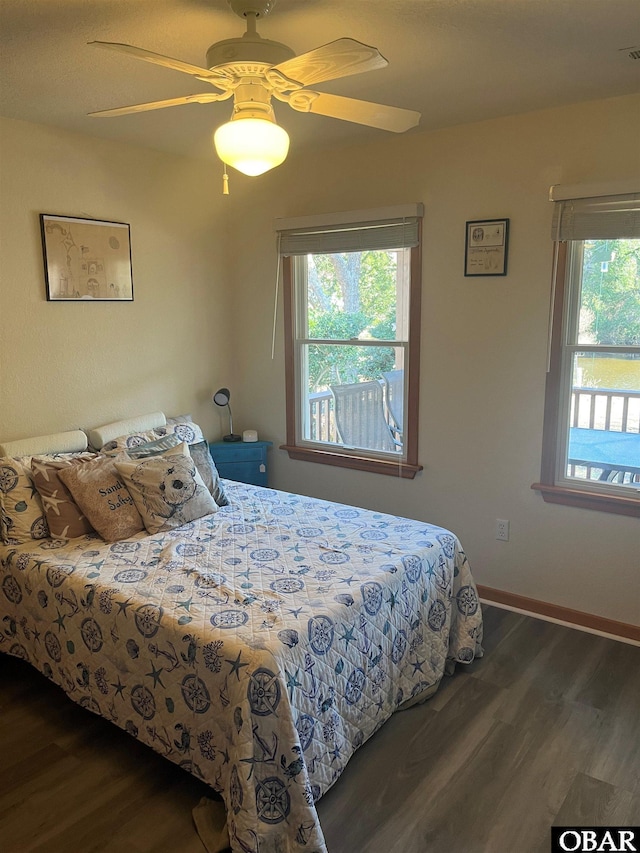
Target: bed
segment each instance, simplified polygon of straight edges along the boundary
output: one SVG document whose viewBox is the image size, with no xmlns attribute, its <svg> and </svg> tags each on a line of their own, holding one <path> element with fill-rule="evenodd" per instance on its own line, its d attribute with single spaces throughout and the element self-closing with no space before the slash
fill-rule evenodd
<svg viewBox="0 0 640 853">
<path fill-rule="evenodd" d="M 93 532 L 70 539 L 45 538 L 0 546 L 0 651 L 27 660 L 83 707 L 111 721 L 208 784 L 224 797 L 233 853 L 327 853 L 314 804 L 337 780 L 354 752 L 398 709 L 430 697 L 446 672 L 481 655 L 482 617 L 475 585 L 461 544 L 451 532 L 427 523 L 260 487 L 222 480 L 228 504 L 178 527 L 152 534 L 142 531 L 120 541 L 106 542 Z"/>
</svg>

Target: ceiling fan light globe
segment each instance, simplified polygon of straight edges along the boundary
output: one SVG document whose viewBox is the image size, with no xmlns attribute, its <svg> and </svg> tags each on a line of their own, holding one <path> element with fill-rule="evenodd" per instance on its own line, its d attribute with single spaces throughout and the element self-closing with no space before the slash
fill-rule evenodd
<svg viewBox="0 0 640 853">
<path fill-rule="evenodd" d="M 230 121 L 220 126 L 214 133 L 214 145 L 219 158 L 228 165 L 249 176 L 257 176 L 281 164 L 287 157 L 289 146 L 289 137 L 285 130 L 272 121 L 259 118 L 243 118 Z"/>
</svg>

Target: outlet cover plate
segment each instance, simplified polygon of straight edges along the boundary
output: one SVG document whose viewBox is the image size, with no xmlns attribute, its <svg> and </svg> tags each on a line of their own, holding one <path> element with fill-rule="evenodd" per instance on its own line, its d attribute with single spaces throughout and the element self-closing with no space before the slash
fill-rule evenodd
<svg viewBox="0 0 640 853">
<path fill-rule="evenodd" d="M 496 539 L 502 541 L 509 541 L 509 521 L 505 519 L 496 519 Z"/>
</svg>

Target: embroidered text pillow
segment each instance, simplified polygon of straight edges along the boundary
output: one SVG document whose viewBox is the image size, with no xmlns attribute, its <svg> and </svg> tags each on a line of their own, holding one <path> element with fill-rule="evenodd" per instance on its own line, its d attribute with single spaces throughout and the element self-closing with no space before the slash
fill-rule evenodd
<svg viewBox="0 0 640 853">
<path fill-rule="evenodd" d="M 90 462 L 61 471 L 59 475 L 93 527 L 106 542 L 120 541 L 144 530 L 144 525 L 133 499 L 115 465 L 115 461 L 112 457 L 100 456 Z"/>
</svg>

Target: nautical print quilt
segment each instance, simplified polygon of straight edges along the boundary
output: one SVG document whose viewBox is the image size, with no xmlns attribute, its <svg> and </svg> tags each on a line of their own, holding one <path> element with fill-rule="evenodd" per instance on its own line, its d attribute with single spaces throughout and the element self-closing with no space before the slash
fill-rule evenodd
<svg viewBox="0 0 640 853">
<path fill-rule="evenodd" d="M 327 853 L 314 802 L 332 786 L 353 754 L 399 706 L 433 692 L 450 662 L 468 663 L 481 653 L 482 619 L 476 590 L 462 546 L 451 532 L 427 523 L 259 487 L 224 481 L 231 505 L 177 529 L 151 536 L 141 534 L 111 545 L 90 534 L 70 541 L 49 539 L 16 546 L 0 546 L 0 650 L 29 661 L 82 706 L 111 721 L 206 782 L 224 796 L 233 853 Z"/>
</svg>

